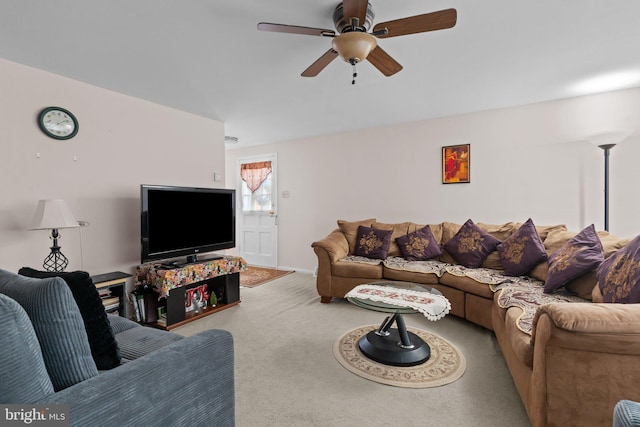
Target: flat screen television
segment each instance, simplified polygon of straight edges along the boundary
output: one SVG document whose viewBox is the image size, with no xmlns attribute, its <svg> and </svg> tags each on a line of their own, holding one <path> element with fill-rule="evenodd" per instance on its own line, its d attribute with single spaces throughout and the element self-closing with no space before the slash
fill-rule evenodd
<svg viewBox="0 0 640 427">
<path fill-rule="evenodd" d="M 143 263 L 154 260 L 166 260 L 186 255 L 186 262 L 197 262 L 199 254 L 221 250 L 235 247 L 236 240 L 235 225 L 235 190 L 206 188 L 147 185 L 141 185 L 141 259 Z"/>
</svg>

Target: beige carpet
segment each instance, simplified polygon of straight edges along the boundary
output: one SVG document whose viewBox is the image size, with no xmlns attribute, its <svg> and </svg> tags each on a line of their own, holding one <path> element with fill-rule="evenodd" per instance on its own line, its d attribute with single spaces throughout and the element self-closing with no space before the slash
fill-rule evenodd
<svg viewBox="0 0 640 427">
<path fill-rule="evenodd" d="M 378 383 L 407 388 L 424 388 L 441 386 L 453 382 L 462 376 L 466 367 L 466 361 L 464 357 L 451 343 L 436 335 L 420 329 L 406 328 L 430 345 L 430 358 L 425 362 L 416 366 L 406 367 L 391 366 L 376 362 L 365 356 L 359 349 L 358 340 L 371 331 L 378 329 L 380 325 L 371 325 L 357 328 L 344 334 L 336 340 L 333 349 L 334 356 L 341 365 L 354 374 Z"/>
<path fill-rule="evenodd" d="M 287 271 L 270 268 L 255 266 L 247 266 L 246 270 L 240 273 L 240 286 L 247 287 L 255 287 L 271 281 L 283 276 L 293 273 L 293 271 L 289 270 Z"/>
<path fill-rule="evenodd" d="M 236 386 L 236 427 L 276 426 L 280 427 L 403 426 L 431 426 L 518 427 L 530 425 L 493 333 L 451 315 L 432 323 L 420 314 L 403 315 L 407 326 L 432 332 L 453 344 L 466 357 L 467 367 L 464 376 L 452 383 L 438 387 L 417 389 L 394 387 L 370 381 L 349 372 L 336 361 L 332 350 L 335 340 L 347 331 L 363 325 L 377 325 L 384 319 L 384 313 L 363 309 L 340 299 L 321 305 L 313 276 L 297 272 L 254 288 L 241 288 L 240 295 L 242 302 L 238 305 L 172 330 L 183 335 L 192 335 L 202 330 L 216 328 L 229 330 L 234 335 Z M 199 368 L 215 382 L 215 359 L 208 366 Z"/>
</svg>

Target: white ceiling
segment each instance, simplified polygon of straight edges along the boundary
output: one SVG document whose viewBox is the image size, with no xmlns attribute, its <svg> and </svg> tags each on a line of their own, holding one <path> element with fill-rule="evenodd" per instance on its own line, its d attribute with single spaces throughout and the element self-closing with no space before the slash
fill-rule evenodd
<svg viewBox="0 0 640 427">
<path fill-rule="evenodd" d="M 225 122 L 226 134 L 238 137 L 240 147 L 536 102 L 610 90 L 640 86 L 640 0 L 372 0 L 376 23 L 453 7 L 458 11 L 458 24 L 452 29 L 380 40 L 380 46 L 405 67 L 393 77 L 385 77 L 367 62 L 359 65 L 356 86 L 351 85 L 351 66 L 337 59 L 315 78 L 303 78 L 299 74 L 331 46 L 329 38 L 261 32 L 255 26 L 262 21 L 334 29 L 331 16 L 337 0 L 28 0 L 1 0 L 0 5 L 0 57 L 181 110 Z M 618 77 L 595 86 L 585 83 L 614 74 Z"/>
</svg>

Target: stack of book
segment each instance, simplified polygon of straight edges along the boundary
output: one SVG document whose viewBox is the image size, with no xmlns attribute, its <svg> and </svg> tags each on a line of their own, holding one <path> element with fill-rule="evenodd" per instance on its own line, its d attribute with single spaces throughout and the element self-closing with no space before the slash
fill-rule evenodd
<svg viewBox="0 0 640 427">
<path fill-rule="evenodd" d="M 126 308 L 123 299 L 127 278 L 131 277 L 131 274 L 118 271 L 95 275 L 91 276 L 92 281 L 96 287 L 106 311 L 111 314 L 126 316 Z"/>
<path fill-rule="evenodd" d="M 114 314 L 119 314 L 120 302 L 120 298 L 117 296 L 112 294 L 109 288 L 99 289 L 99 294 L 106 312 Z"/>
<path fill-rule="evenodd" d="M 140 290 L 134 290 L 131 294 L 136 316 L 136 320 L 139 322 L 146 322 L 145 316 L 144 303 L 144 293 Z"/>
<path fill-rule="evenodd" d="M 153 288 L 146 286 L 141 286 L 139 285 L 131 294 L 136 315 L 136 319 L 138 322 L 149 323 L 157 322 L 159 318 L 158 307 L 158 293 Z"/>
</svg>

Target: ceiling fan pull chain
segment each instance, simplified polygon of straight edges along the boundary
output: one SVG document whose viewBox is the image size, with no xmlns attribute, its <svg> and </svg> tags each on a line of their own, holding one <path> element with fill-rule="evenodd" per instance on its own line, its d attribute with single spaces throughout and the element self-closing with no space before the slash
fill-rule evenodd
<svg viewBox="0 0 640 427">
<path fill-rule="evenodd" d="M 354 62 L 352 63 L 353 69 L 353 76 L 352 85 L 355 85 L 356 82 L 355 79 L 357 77 L 356 66 L 356 62 Z"/>
</svg>

